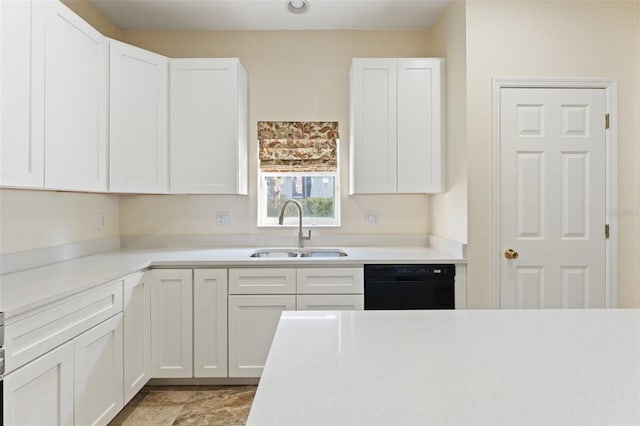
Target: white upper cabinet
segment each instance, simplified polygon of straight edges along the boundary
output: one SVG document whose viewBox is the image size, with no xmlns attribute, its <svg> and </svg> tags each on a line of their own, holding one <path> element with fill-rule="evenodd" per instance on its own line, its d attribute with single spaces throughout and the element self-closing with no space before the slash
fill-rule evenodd
<svg viewBox="0 0 640 426">
<path fill-rule="evenodd" d="M 247 74 L 238 59 L 170 59 L 170 193 L 247 194 Z"/>
<path fill-rule="evenodd" d="M 110 40 L 110 67 L 109 162 L 109 188 L 110 192 L 164 193 L 168 192 L 168 58 L 115 40 Z"/>
<path fill-rule="evenodd" d="M 108 84 L 108 41 L 96 30 L 60 2 L 34 2 L 33 7 L 44 7 L 44 36 L 42 40 L 33 40 L 34 54 L 44 56 L 44 66 L 34 76 L 36 86 L 41 78 L 44 82 L 45 144 L 45 187 L 51 189 L 106 192 L 107 172 L 107 106 Z"/>
<path fill-rule="evenodd" d="M 42 105 L 32 101 L 33 94 L 43 91 L 41 81 L 34 81 L 32 86 L 31 74 L 34 66 L 42 66 L 41 59 L 32 54 L 32 28 L 34 38 L 39 38 L 42 33 L 42 10 L 32 10 L 32 4 L 28 1 L 0 1 L 0 92 L 1 96 L 0 117 L 0 185 L 16 187 L 43 188 L 44 184 L 44 150 Z"/>
<path fill-rule="evenodd" d="M 444 150 L 444 59 L 418 58 L 414 59 L 353 59 L 350 80 L 351 135 L 350 194 L 381 193 L 436 193 L 445 191 Z"/>
<path fill-rule="evenodd" d="M 354 59 L 351 67 L 350 96 L 351 108 L 350 193 L 397 193 L 397 155 L 396 151 L 397 141 L 397 72 L 396 61 L 392 59 Z"/>
</svg>

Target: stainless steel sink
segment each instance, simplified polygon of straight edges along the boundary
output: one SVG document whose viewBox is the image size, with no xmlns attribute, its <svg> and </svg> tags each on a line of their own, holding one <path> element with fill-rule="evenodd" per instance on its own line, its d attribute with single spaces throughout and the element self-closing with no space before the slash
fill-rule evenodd
<svg viewBox="0 0 640 426">
<path fill-rule="evenodd" d="M 256 258 L 287 258 L 298 257 L 298 252 L 294 250 L 290 249 L 260 249 L 262 250 L 257 250 L 252 253 L 249 257 Z"/>
<path fill-rule="evenodd" d="M 343 257 L 347 256 L 347 253 L 339 249 L 308 249 L 300 252 L 300 257 Z"/>
<path fill-rule="evenodd" d="M 312 248 L 308 249 L 275 248 L 274 248 L 268 249 L 259 249 L 250 254 L 250 257 L 255 258 L 295 258 L 318 257 L 343 257 L 347 256 L 347 253 L 340 249 L 331 248 L 315 249 Z"/>
</svg>

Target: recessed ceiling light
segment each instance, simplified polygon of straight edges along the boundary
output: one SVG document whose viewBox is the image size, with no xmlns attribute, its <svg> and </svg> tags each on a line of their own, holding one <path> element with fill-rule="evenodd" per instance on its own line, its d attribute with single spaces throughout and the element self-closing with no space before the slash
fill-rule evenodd
<svg viewBox="0 0 640 426">
<path fill-rule="evenodd" d="M 300 14 L 304 13 L 308 11 L 310 7 L 309 2 L 306 0 L 287 0 L 286 3 L 287 10 L 288 10 L 292 13 L 296 14 Z"/>
</svg>

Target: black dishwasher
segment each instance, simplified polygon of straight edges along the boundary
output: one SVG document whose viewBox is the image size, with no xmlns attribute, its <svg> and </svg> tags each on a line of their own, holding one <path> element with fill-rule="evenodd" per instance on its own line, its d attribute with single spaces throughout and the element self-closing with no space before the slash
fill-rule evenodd
<svg viewBox="0 0 640 426">
<path fill-rule="evenodd" d="M 419 309 L 455 309 L 454 289 L 455 277 L 455 265 L 449 264 L 432 264 L 428 265 L 410 264 L 402 265 L 364 265 L 364 310 L 396 310 Z"/>
</svg>

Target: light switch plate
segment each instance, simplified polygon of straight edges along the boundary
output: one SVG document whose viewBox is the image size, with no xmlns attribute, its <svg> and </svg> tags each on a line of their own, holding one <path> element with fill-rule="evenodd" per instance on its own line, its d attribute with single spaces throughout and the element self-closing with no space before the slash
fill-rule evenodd
<svg viewBox="0 0 640 426">
<path fill-rule="evenodd" d="M 379 221 L 379 212 L 377 211 L 365 211 L 365 223 L 369 225 L 376 225 Z"/>
<path fill-rule="evenodd" d="M 217 226 L 229 226 L 230 224 L 230 213 L 227 211 L 217 211 L 216 214 L 216 222 Z"/>
</svg>

